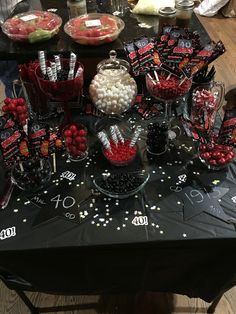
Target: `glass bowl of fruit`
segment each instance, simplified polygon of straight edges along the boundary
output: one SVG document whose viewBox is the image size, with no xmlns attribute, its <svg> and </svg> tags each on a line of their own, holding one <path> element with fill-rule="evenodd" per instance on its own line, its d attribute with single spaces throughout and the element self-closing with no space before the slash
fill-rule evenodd
<svg viewBox="0 0 236 314">
<path fill-rule="evenodd" d="M 57 15 L 51 12 L 45 11 L 30 11 L 24 13 L 18 14 L 6 20 L 2 26 L 2 30 L 8 37 L 14 41 L 21 42 L 27 42 L 32 43 L 49 40 L 50 39 L 59 32 L 60 27 L 62 23 L 62 19 Z"/>
<path fill-rule="evenodd" d="M 99 176 L 92 181 L 98 191 L 107 196 L 114 198 L 120 199 L 124 199 L 134 195 L 138 193 L 142 189 L 143 189 L 146 184 L 149 180 L 150 174 L 146 172 L 138 171 L 139 172 L 119 173 L 104 173 Z"/>
<path fill-rule="evenodd" d="M 121 31 L 124 29 L 125 25 L 123 21 L 119 18 L 115 16 L 109 14 L 93 13 L 85 14 L 69 20 L 64 27 L 64 31 L 76 42 L 82 45 L 90 45 L 97 46 L 103 44 L 112 42 L 117 39 Z"/>
<path fill-rule="evenodd" d="M 30 158 L 30 159 L 17 163 L 12 170 L 12 182 L 27 193 L 35 193 L 41 190 L 50 182 L 51 176 L 51 166 L 49 160 L 45 159 L 34 158 Z"/>
<path fill-rule="evenodd" d="M 203 143 L 205 144 L 200 144 L 198 148 L 200 162 L 201 161 L 208 169 L 213 170 L 220 170 L 225 168 L 234 160 L 235 154 L 234 149 L 232 146 L 214 143 L 209 143 L 207 144 Z"/>
<path fill-rule="evenodd" d="M 85 159 L 88 155 L 87 138 L 87 130 L 85 126 L 81 124 L 71 123 L 70 123 L 63 128 L 62 133 L 64 139 L 66 151 L 67 151 L 68 157 L 71 161 L 81 161 Z"/>
</svg>

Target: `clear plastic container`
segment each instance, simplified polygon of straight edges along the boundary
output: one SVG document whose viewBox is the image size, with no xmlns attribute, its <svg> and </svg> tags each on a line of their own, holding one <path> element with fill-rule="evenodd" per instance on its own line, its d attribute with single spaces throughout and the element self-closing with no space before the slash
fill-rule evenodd
<svg viewBox="0 0 236 314">
<path fill-rule="evenodd" d="M 32 43 L 36 42 L 45 41 L 50 39 L 56 34 L 57 34 L 62 23 L 62 19 L 57 15 L 53 13 L 46 11 L 31 11 L 19 14 L 5 21 L 2 27 L 2 31 L 11 39 L 14 41 L 23 42 L 28 42 Z"/>
<path fill-rule="evenodd" d="M 112 42 L 117 39 L 121 31 L 124 29 L 125 25 L 123 21 L 119 18 L 115 16 L 108 14 L 94 13 L 90 13 L 92 14 L 87 14 L 71 19 L 66 23 L 64 27 L 64 31 L 76 42 L 82 45 L 93 45 L 95 46 L 103 44 Z"/>
<path fill-rule="evenodd" d="M 89 93 L 91 98 L 93 102 L 99 110 L 107 114 L 120 114 L 126 111 L 131 107 L 135 100 L 137 93 L 137 85 L 134 79 L 128 72 L 130 68 L 128 62 L 124 60 L 116 58 L 116 52 L 113 50 L 109 52 L 110 58 L 103 61 L 98 64 L 97 68 L 98 74 L 96 74 L 91 83 L 89 89 Z"/>
</svg>

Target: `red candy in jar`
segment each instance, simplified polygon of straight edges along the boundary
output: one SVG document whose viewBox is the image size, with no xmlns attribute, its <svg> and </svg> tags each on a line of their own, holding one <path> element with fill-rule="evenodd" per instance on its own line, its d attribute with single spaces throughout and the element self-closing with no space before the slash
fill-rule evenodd
<svg viewBox="0 0 236 314">
<path fill-rule="evenodd" d="M 62 133 L 63 136 L 65 141 L 65 146 L 71 160 L 80 160 L 87 156 L 87 132 L 86 127 L 80 124 L 73 123 L 68 125 L 64 128 L 64 129 Z"/>
<path fill-rule="evenodd" d="M 234 151 L 232 146 L 218 144 L 216 143 L 211 143 L 209 144 L 202 144 L 199 146 L 200 160 L 210 168 L 216 169 L 220 169 L 224 166 L 228 165 L 233 159 L 235 155 Z"/>
<path fill-rule="evenodd" d="M 6 113 L 12 113 L 17 121 L 23 126 L 26 125 L 28 117 L 28 109 L 24 99 L 22 98 L 7 98 L 4 100 L 4 104 L 2 108 L 2 111 Z"/>
<path fill-rule="evenodd" d="M 103 152 L 106 158 L 113 164 L 118 166 L 122 166 L 127 164 L 132 161 L 135 157 L 137 152 L 137 148 L 136 146 L 130 147 L 130 140 L 127 140 L 123 142 L 125 143 L 120 142 L 116 144 L 115 143 L 111 141 L 111 150 L 107 149 L 104 149 Z"/>
<path fill-rule="evenodd" d="M 150 76 L 146 75 L 146 80 L 147 88 L 150 93 L 153 97 L 165 100 L 173 100 L 179 97 L 180 97 L 188 92 L 192 84 L 192 80 L 190 79 L 180 79 L 174 75 L 171 75 L 168 79 L 168 73 L 166 77 L 166 75 L 158 74 L 159 82 L 155 81 L 155 80 L 150 78 Z"/>
</svg>

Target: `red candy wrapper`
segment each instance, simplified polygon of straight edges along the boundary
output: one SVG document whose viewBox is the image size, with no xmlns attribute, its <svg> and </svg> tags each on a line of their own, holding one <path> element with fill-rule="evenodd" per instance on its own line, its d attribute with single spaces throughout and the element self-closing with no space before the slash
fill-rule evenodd
<svg viewBox="0 0 236 314">
<path fill-rule="evenodd" d="M 30 149 L 32 153 L 37 155 L 41 157 L 48 157 L 49 155 L 49 130 L 48 125 L 35 121 L 30 121 L 28 127 L 29 140 L 30 144 Z"/>
</svg>

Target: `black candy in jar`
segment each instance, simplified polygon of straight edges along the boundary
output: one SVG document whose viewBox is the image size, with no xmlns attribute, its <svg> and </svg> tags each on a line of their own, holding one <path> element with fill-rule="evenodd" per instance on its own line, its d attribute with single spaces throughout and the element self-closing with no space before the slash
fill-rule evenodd
<svg viewBox="0 0 236 314">
<path fill-rule="evenodd" d="M 158 155 L 164 153 L 166 150 L 168 142 L 168 125 L 164 120 L 161 124 L 157 123 L 149 124 L 148 126 L 148 130 L 146 143 L 147 145 L 147 149 L 149 153 Z"/>
<path fill-rule="evenodd" d="M 50 182 L 51 176 L 51 167 L 50 162 L 46 159 L 31 158 L 25 161 L 16 164 L 12 171 L 12 179 L 15 184 L 21 189 L 28 193 L 34 193 L 39 191 L 44 188 L 46 184 Z"/>
</svg>

